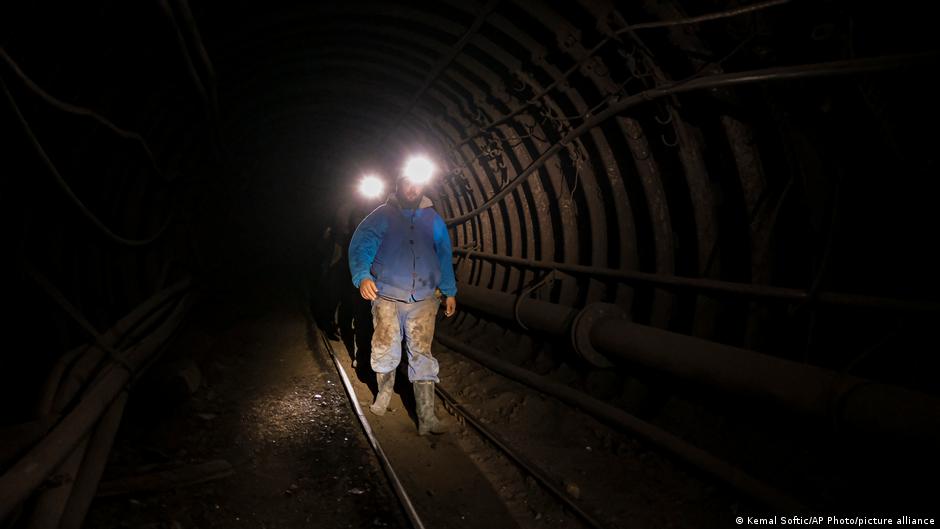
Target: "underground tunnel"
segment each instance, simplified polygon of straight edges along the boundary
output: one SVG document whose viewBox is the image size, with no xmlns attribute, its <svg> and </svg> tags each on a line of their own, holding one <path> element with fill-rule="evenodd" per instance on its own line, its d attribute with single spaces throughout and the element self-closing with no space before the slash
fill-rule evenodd
<svg viewBox="0 0 940 529">
<path fill-rule="evenodd" d="M 781 0 L 496 0 L 269 2 L 182 0 L 62 2 L 6 2 L 0 11 L 4 272 L 4 342 L 0 372 L 0 528 L 17 528 L 454 527 L 694 528 L 758 525 L 935 525 L 940 517 L 940 384 L 936 327 L 940 306 L 937 205 L 938 51 L 935 22 L 926 3 Z"/>
</svg>

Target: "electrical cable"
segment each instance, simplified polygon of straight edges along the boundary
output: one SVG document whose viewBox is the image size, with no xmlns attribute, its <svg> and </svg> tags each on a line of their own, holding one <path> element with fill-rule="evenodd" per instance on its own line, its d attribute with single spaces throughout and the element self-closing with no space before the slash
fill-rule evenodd
<svg viewBox="0 0 940 529">
<path fill-rule="evenodd" d="M 618 35 L 641 29 L 646 29 L 670 27 L 693 24 L 737 16 L 789 3 L 792 0 L 772 0 L 756 4 L 710 14 L 674 20 L 633 24 L 619 30 L 614 34 Z"/>
<path fill-rule="evenodd" d="M 62 176 L 44 149 L 17 105 L 5 82 L 0 78 L 0 85 L 25 133 L 31 144 L 53 176 L 57 184 L 79 211 L 84 216 L 97 228 L 111 240 L 119 244 L 136 247 L 152 244 L 164 234 L 174 218 L 174 212 L 170 213 L 161 228 L 152 236 L 146 239 L 129 239 L 118 235 L 109 228 L 92 212 L 88 208 L 74 192 Z"/>
<path fill-rule="evenodd" d="M 637 29 L 643 29 L 691 24 L 736 16 L 788 3 L 792 0 L 771 0 L 762 3 L 701 16 L 677 20 L 637 24 L 628 26 L 617 31 L 612 36 L 606 37 L 592 48 L 570 68 L 561 74 L 561 76 L 538 93 L 534 95 L 523 105 L 508 114 L 479 127 L 468 136 L 457 143 L 457 147 L 461 146 L 472 140 L 478 135 L 488 129 L 506 122 L 530 107 L 569 77 L 598 52 L 601 48 L 620 34 L 627 33 Z"/>
<path fill-rule="evenodd" d="M 168 182 L 168 179 L 158 166 L 154 155 L 146 141 L 140 134 L 120 127 L 107 118 L 91 109 L 66 102 L 51 95 L 31 79 L 7 53 L 4 48 L 0 46 L 0 55 L 14 73 L 24 84 L 28 89 L 52 106 L 62 111 L 76 115 L 88 117 L 96 121 L 103 126 L 123 138 L 135 141 L 141 148 L 145 154 L 152 168 L 164 182 Z"/>
<path fill-rule="evenodd" d="M 542 153 L 502 189 L 473 210 L 459 216 L 445 220 L 448 225 L 460 224 L 475 217 L 507 196 L 570 141 L 585 134 L 608 119 L 640 104 L 671 95 L 699 90 L 722 88 L 762 82 L 781 81 L 868 73 L 908 67 L 922 63 L 932 64 L 937 60 L 938 52 L 876 57 L 861 59 L 767 68 L 733 73 L 718 74 L 679 81 L 646 90 L 623 99 L 585 121 Z"/>
</svg>

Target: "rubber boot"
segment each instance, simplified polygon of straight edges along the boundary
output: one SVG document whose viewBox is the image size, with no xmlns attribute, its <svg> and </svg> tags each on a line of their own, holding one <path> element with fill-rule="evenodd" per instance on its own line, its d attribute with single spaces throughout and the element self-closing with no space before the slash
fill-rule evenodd
<svg viewBox="0 0 940 529">
<path fill-rule="evenodd" d="M 418 421 L 418 434 L 423 436 L 429 433 L 437 434 L 441 434 L 448 431 L 448 425 L 439 419 L 435 413 L 435 406 L 434 381 L 417 381 L 413 383 L 416 403 L 416 409 Z"/>
<path fill-rule="evenodd" d="M 370 411 L 377 416 L 381 416 L 386 413 L 391 396 L 392 396 L 395 378 L 395 369 L 387 373 L 376 373 L 378 391 L 374 402 L 370 407 Z"/>
</svg>

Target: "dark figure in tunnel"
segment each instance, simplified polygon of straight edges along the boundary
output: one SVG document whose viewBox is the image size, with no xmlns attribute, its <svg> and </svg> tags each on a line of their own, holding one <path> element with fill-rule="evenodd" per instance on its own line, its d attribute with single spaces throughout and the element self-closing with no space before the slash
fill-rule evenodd
<svg viewBox="0 0 940 529">
<path fill-rule="evenodd" d="M 345 269 L 344 265 L 347 261 L 344 255 L 343 247 L 336 235 L 336 226 L 332 225 L 325 228 L 313 251 L 315 257 L 314 276 L 310 282 L 310 307 L 318 328 L 331 340 L 339 339 L 336 318 L 336 312 L 342 293 L 340 281 L 344 280 Z"/>
<path fill-rule="evenodd" d="M 343 205 L 337 210 L 332 223 L 326 230 L 318 249 L 320 260 L 319 275 L 311 295 L 311 302 L 318 326 L 330 340 L 341 339 L 349 353 L 360 379 L 371 384 L 372 372 L 368 367 L 373 329 L 369 303 L 360 296 L 358 289 L 350 285 L 348 249 L 356 225 L 376 206 L 373 202 L 350 202 Z"/>
<path fill-rule="evenodd" d="M 362 298 L 371 301 L 375 330 L 372 340 L 371 365 L 377 376 L 378 392 L 370 410 L 377 415 L 385 414 L 393 389 L 396 369 L 401 361 L 401 340 L 406 340 L 408 359 L 408 376 L 414 388 L 419 435 L 446 432 L 446 426 L 435 414 L 434 384 L 438 382 L 438 364 L 431 354 L 431 345 L 440 299 L 438 292 L 446 296 L 445 315 L 451 317 L 456 311 L 456 284 L 453 271 L 451 241 L 444 221 L 432 207 L 431 200 L 424 196 L 424 182 L 404 177 L 410 173 L 407 169 L 398 179 L 396 192 L 358 226 L 349 246 L 349 260 L 353 284 L 358 287 Z"/>
<path fill-rule="evenodd" d="M 341 257 L 336 266 L 337 270 L 330 280 L 329 288 L 339 292 L 337 299 L 339 306 L 336 315 L 340 338 L 352 357 L 352 363 L 360 379 L 372 385 L 373 373 L 369 366 L 373 325 L 369 303 L 360 296 L 358 289 L 350 285 L 348 249 L 356 226 L 374 207 L 374 203 L 349 203 L 339 209 L 335 226 L 334 236 L 341 251 Z"/>
</svg>

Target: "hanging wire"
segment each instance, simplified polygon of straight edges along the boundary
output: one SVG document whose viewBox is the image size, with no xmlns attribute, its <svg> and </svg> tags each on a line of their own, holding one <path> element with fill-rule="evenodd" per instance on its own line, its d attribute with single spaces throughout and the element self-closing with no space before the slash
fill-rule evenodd
<svg viewBox="0 0 940 529">
<path fill-rule="evenodd" d="M 770 0 L 756 4 L 700 16 L 668 21 L 650 22 L 630 25 L 615 32 L 615 36 L 641 29 L 647 29 L 679 26 L 699 23 L 737 16 L 789 3 L 792 0 Z"/>
<path fill-rule="evenodd" d="M 612 105 L 583 123 L 565 137 L 556 142 L 540 154 L 503 189 L 490 197 L 477 207 L 459 216 L 445 219 L 448 226 L 468 221 L 506 197 L 520 184 L 549 160 L 572 140 L 586 133 L 613 116 L 621 113 L 634 106 L 646 103 L 655 99 L 708 88 L 713 89 L 772 81 L 776 82 L 798 79 L 853 75 L 909 67 L 920 64 L 933 64 L 938 56 L 935 52 L 887 56 L 768 68 L 731 73 L 717 74 L 691 80 L 670 83 L 635 94 Z"/>
<path fill-rule="evenodd" d="M 0 55 L 14 73 L 28 89 L 52 106 L 62 111 L 76 115 L 88 117 L 96 121 L 119 136 L 136 142 L 145 154 L 153 170 L 164 181 L 169 181 L 158 165 L 152 151 L 143 137 L 138 133 L 121 128 L 105 117 L 93 110 L 63 101 L 49 94 L 31 79 L 7 53 L 4 48 L 0 46 Z"/>
<path fill-rule="evenodd" d="M 513 307 L 513 311 L 514 317 L 517 323 L 523 330 L 528 331 L 530 330 L 523 322 L 519 314 L 520 307 L 523 300 L 550 281 L 554 282 L 556 278 L 556 270 L 552 269 L 541 278 L 519 293 L 515 301 Z"/>
<path fill-rule="evenodd" d="M 842 369 L 842 374 L 849 374 L 856 370 L 856 368 L 870 357 L 874 353 L 881 349 L 893 339 L 901 335 L 905 325 L 903 321 L 896 321 L 894 327 L 877 341 L 866 348 L 858 355 L 848 362 L 846 366 Z"/>
<path fill-rule="evenodd" d="M 537 136 L 534 132 L 536 127 L 550 121 L 561 136 L 565 136 L 573 128 L 571 121 L 585 121 L 602 109 L 618 102 L 626 95 L 625 88 L 630 82 L 653 78 L 655 74 L 643 61 L 637 61 L 635 55 L 639 49 L 635 47 L 631 52 L 624 52 L 627 59 L 632 62 L 628 66 L 633 75 L 617 85 L 616 89 L 584 113 L 574 116 L 558 114 L 552 108 L 546 94 L 558 83 L 554 83 L 536 95 L 523 106 L 497 121 L 501 123 L 531 105 L 538 110 L 538 117 L 527 115 L 533 119 L 533 125 L 521 124 L 528 131 L 527 135 L 503 139 L 498 135 L 498 130 L 491 127 L 498 122 L 492 123 L 478 135 L 458 143 L 455 149 L 470 139 L 478 138 L 483 135 L 489 136 L 484 142 L 488 146 L 498 142 L 501 148 L 513 148 L 521 144 L 523 139 L 532 137 L 544 143 L 549 142 L 545 138 Z M 756 33 L 752 30 L 749 36 L 743 39 L 719 59 L 703 64 L 689 76 L 672 84 L 678 85 L 698 78 L 709 70 L 721 65 L 739 52 L 755 37 Z M 485 156 L 491 158 L 491 153 L 484 148 L 484 152 L 459 166 L 469 168 L 469 163 Z M 661 142 L 668 147 L 677 147 L 678 137 L 673 141 L 668 141 L 664 135 L 660 135 Z M 660 120 L 659 116 L 655 116 L 657 122 L 664 125 L 672 122 L 672 114 L 667 114 L 666 120 Z M 579 181 L 580 165 L 576 169 L 575 185 L 571 192 L 571 197 Z M 605 43 L 606 39 L 588 53 L 589 57 Z M 478 121 L 482 115 L 478 108 L 477 115 L 471 120 Z M 512 180 L 507 178 L 501 187 L 508 185 Z M 737 14 L 741 14 L 755 10 L 751 9 Z"/>
<path fill-rule="evenodd" d="M 660 133 L 660 139 L 664 146 L 671 148 L 678 146 L 679 142 L 678 136 L 673 129 L 673 136 L 676 138 L 672 141 L 666 140 L 666 133 Z"/>
<path fill-rule="evenodd" d="M 61 174 L 44 149 L 17 105 L 5 82 L 0 78 L 0 83 L 13 111 L 31 144 L 53 176 L 59 187 L 82 214 L 97 228 L 111 240 L 119 244 L 136 247 L 149 245 L 161 237 L 170 225 L 174 217 L 173 210 L 169 213 L 164 223 L 154 235 L 146 239 L 129 239 L 118 235 L 109 228 L 92 212 L 88 208 L 73 191 Z"/>
<path fill-rule="evenodd" d="M 572 75 L 586 62 L 594 57 L 596 53 L 612 40 L 619 41 L 618 36 L 623 33 L 631 32 L 637 29 L 683 25 L 737 16 L 772 7 L 789 3 L 791 0 L 773 0 L 757 4 L 697 17 L 668 21 L 637 24 L 628 26 L 617 31 L 612 35 L 602 39 L 571 67 L 560 75 L 556 80 L 534 95 L 525 103 L 515 110 L 486 124 L 482 124 L 469 136 L 459 141 L 458 146 L 466 143 L 496 126 L 506 122 L 531 107 L 537 105 L 538 101 L 557 87 L 565 80 Z"/>
<path fill-rule="evenodd" d="M 133 376 L 134 370 L 122 357 L 122 353 L 105 342 L 103 336 L 67 298 L 37 269 L 25 259 L 21 257 L 21 266 L 35 283 L 39 286 L 44 293 L 51 299 L 81 328 L 91 337 L 95 345 L 103 351 L 117 364 L 125 369 Z"/>
<path fill-rule="evenodd" d="M 654 120 L 659 124 L 663 126 L 670 124 L 673 120 L 672 113 L 667 110 L 665 119 L 660 119 L 658 113 L 654 114 Z M 661 108 L 663 105 L 656 105 Z"/>
<path fill-rule="evenodd" d="M 580 143 L 576 143 L 573 147 L 569 154 L 575 167 L 575 173 L 574 180 L 569 192 L 569 200 L 573 202 L 574 200 L 574 194 L 578 186 L 583 162 L 586 157 L 586 155 L 582 152 Z M 577 214 L 577 210 L 575 208 L 575 214 Z"/>
<path fill-rule="evenodd" d="M 576 115 L 565 115 L 557 113 L 549 104 L 549 100 L 546 96 L 551 85 L 528 102 L 526 106 L 532 105 L 536 108 L 541 119 L 531 126 L 522 124 L 530 132 L 525 136 L 516 136 L 514 144 L 508 137 L 505 144 L 510 148 L 516 147 L 521 143 L 521 139 L 535 136 L 540 141 L 547 143 L 546 139 L 534 135 L 535 124 L 542 124 L 548 121 L 552 122 L 559 133 L 562 137 L 572 129 L 571 121 L 585 121 L 600 110 L 605 107 L 620 100 L 622 96 L 626 95 L 625 88 L 630 82 L 654 77 L 654 72 L 649 67 L 645 71 L 639 66 L 645 63 L 634 59 L 635 49 L 627 55 L 634 60 L 630 67 L 632 75 L 622 82 L 618 84 L 615 90 L 582 114 Z M 734 48 L 717 60 L 702 65 L 692 74 L 678 83 L 697 78 L 708 70 L 721 65 L 739 52 L 748 43 L 754 38 L 755 34 L 754 32 L 737 44 Z M 496 134 L 496 129 L 489 129 L 484 133 L 489 135 L 488 143 L 495 141 L 502 141 Z M 667 113 L 665 120 L 660 120 L 659 116 L 655 116 L 656 121 L 664 126 L 672 121 L 672 115 Z M 673 147 L 678 146 L 678 138 L 673 142 L 667 141 L 662 135 L 661 140 L 666 146 Z M 479 115 L 472 120 L 477 121 Z"/>
</svg>

